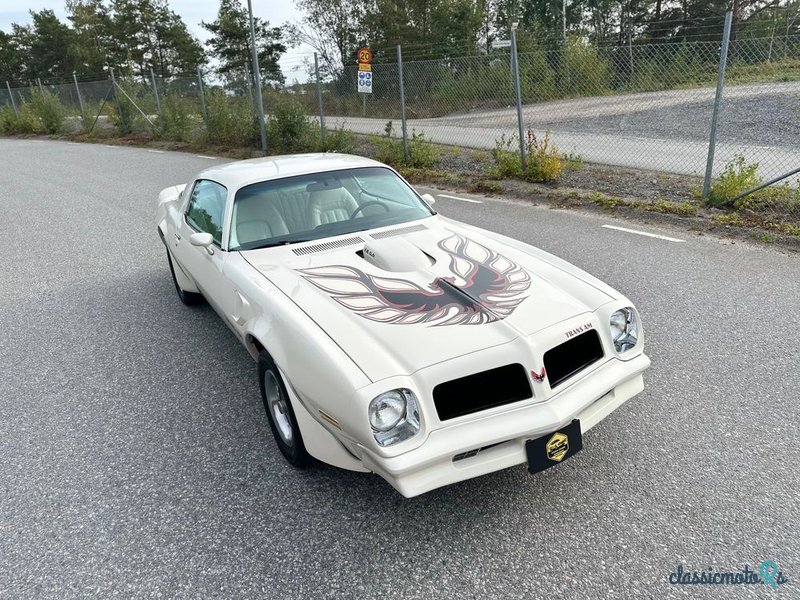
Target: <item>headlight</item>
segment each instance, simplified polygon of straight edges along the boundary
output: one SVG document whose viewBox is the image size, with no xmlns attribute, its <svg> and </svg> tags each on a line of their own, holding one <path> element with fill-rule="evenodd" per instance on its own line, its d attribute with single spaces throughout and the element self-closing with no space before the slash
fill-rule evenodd
<svg viewBox="0 0 800 600">
<path fill-rule="evenodd" d="M 635 347 L 638 342 L 639 331 L 636 314 L 635 310 L 631 307 L 626 307 L 613 313 L 610 318 L 610 327 L 611 335 L 615 348 L 618 353 L 623 353 Z"/>
<path fill-rule="evenodd" d="M 388 446 L 398 443 L 411 437 L 419 431 L 419 412 L 416 398 L 410 390 L 403 388 L 389 391 L 379 395 L 370 402 L 368 409 L 368 415 L 373 434 L 379 445 Z"/>
</svg>

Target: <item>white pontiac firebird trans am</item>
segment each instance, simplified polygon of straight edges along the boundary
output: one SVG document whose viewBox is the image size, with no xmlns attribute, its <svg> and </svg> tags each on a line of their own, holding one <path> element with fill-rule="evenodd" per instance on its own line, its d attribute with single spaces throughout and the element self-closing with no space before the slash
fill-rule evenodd
<svg viewBox="0 0 800 600">
<path fill-rule="evenodd" d="M 524 462 L 532 474 L 562 462 L 582 449 L 582 435 L 643 388 L 643 373 L 649 366 L 638 312 L 626 297 L 571 264 L 519 241 L 446 218 L 432 210 L 433 197 L 419 194 L 389 166 L 361 157 L 333 154 L 310 154 L 239 161 L 206 169 L 188 184 L 165 188 L 158 197 L 157 222 L 178 296 L 187 305 L 204 297 L 257 361 L 260 390 L 276 445 L 291 465 L 302 468 L 312 457 L 344 469 L 377 473 L 407 498 Z"/>
</svg>

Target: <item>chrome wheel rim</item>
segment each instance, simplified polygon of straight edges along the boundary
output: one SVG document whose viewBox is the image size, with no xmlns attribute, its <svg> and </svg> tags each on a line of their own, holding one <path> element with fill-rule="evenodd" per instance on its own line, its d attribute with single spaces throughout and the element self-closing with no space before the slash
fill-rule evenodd
<svg viewBox="0 0 800 600">
<path fill-rule="evenodd" d="M 287 402 L 275 375 L 271 370 L 267 370 L 264 375 L 264 387 L 268 408 L 273 421 L 283 442 L 288 446 L 292 446 L 293 440 L 293 431 L 288 409 Z"/>
</svg>

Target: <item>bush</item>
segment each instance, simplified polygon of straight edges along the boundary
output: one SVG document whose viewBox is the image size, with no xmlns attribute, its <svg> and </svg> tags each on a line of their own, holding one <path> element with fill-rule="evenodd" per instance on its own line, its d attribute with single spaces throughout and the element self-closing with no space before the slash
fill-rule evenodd
<svg viewBox="0 0 800 600">
<path fill-rule="evenodd" d="M 0 133 L 12 135 L 21 134 L 39 133 L 41 130 L 37 119 L 29 103 L 22 101 L 18 106 L 19 114 L 10 106 L 5 106 L 0 109 Z"/>
<path fill-rule="evenodd" d="M 513 135 L 507 138 L 504 134 L 497 140 L 494 154 L 497 167 L 491 170 L 493 175 L 501 177 L 518 177 L 530 182 L 549 182 L 557 180 L 562 174 L 566 164 L 565 158 L 550 140 L 550 131 L 546 132 L 543 138 L 539 139 L 532 129 L 528 129 L 525 142 L 526 158 L 526 166 L 523 170 L 519 150 L 519 135 Z"/>
<path fill-rule="evenodd" d="M 738 195 L 761 184 L 762 180 L 757 176 L 758 163 L 747 163 L 744 156 L 738 155 L 727 164 L 720 176 L 713 181 L 706 202 L 713 207 L 728 204 Z"/>
<path fill-rule="evenodd" d="M 136 124 L 137 116 L 137 110 L 133 103 L 123 94 L 119 90 L 115 90 L 116 100 L 111 100 L 111 113 L 110 117 L 112 122 L 117 129 L 119 134 L 123 135 L 127 135 L 132 133 Z"/>
<path fill-rule="evenodd" d="M 175 95 L 169 95 L 164 100 L 161 113 L 156 120 L 156 125 L 160 135 L 164 139 L 181 142 L 188 142 L 191 140 L 194 127 L 195 126 L 191 114 L 190 107 L 185 99 Z"/>
<path fill-rule="evenodd" d="M 325 136 L 324 140 L 318 135 L 317 149 L 322 152 L 353 153 L 356 148 L 356 137 L 353 132 L 345 129 L 343 124 L 342 126 L 331 130 L 327 130 Z"/>
<path fill-rule="evenodd" d="M 227 96 L 220 90 L 215 90 L 206 96 L 208 117 L 206 125 L 206 140 L 209 144 L 233 147 L 255 146 L 258 142 L 259 136 L 258 121 L 253 115 L 246 101 L 240 98 L 232 98 Z"/>
<path fill-rule="evenodd" d="M 415 168 L 429 168 L 435 165 L 440 159 L 440 154 L 438 148 L 425 138 L 423 133 L 412 132 L 411 138 L 408 143 L 409 161 L 405 161 L 403 141 L 395 135 L 393 125 L 390 120 L 386 125 L 384 135 L 380 136 L 373 135 L 368 138 L 376 147 L 376 159 L 387 164 L 394 166 L 404 165 Z"/>
<path fill-rule="evenodd" d="M 599 55 L 595 47 L 585 45 L 582 41 L 575 39 L 570 39 L 564 47 L 560 59 L 559 70 L 558 68 L 562 96 L 591 96 L 607 94 L 610 90 L 611 72 L 609 63 Z"/>
<path fill-rule="evenodd" d="M 543 138 L 539 140 L 532 129 L 527 130 L 526 151 L 527 162 L 524 177 L 527 181 L 536 182 L 548 182 L 557 180 L 564 171 L 565 161 L 558 149 L 550 140 L 550 131 L 546 132 Z"/>
<path fill-rule="evenodd" d="M 496 141 L 494 153 L 494 158 L 497 166 L 489 169 L 493 175 L 499 177 L 522 177 L 522 169 L 519 151 L 518 140 L 518 136 L 514 135 L 507 138 L 503 133 L 500 138 Z"/>
<path fill-rule="evenodd" d="M 273 104 L 267 124 L 270 148 L 283 153 L 292 153 L 308 151 L 314 148 L 314 127 L 309 119 L 307 111 L 300 103 L 293 100 L 284 100 Z"/>
<path fill-rule="evenodd" d="M 30 101 L 22 101 L 17 104 L 18 112 L 11 106 L 0 107 L 0 133 L 9 134 L 58 133 L 62 131 L 66 112 L 63 106 L 55 95 L 50 92 L 32 88 Z"/>
<path fill-rule="evenodd" d="M 440 156 L 439 149 L 431 142 L 425 139 L 424 134 L 412 130 L 411 138 L 409 141 L 409 166 L 417 168 L 430 168 L 439 162 Z"/>
<path fill-rule="evenodd" d="M 66 115 L 66 111 L 57 96 L 47 91 L 33 88 L 31 91 L 30 109 L 35 117 L 40 122 L 42 131 L 51 134 L 62 132 L 64 120 Z"/>
<path fill-rule="evenodd" d="M 539 51 L 520 56 L 520 76 L 522 96 L 525 102 L 548 100 L 559 97 L 556 88 L 555 75 L 548 61 L 548 56 L 545 52 Z"/>
</svg>

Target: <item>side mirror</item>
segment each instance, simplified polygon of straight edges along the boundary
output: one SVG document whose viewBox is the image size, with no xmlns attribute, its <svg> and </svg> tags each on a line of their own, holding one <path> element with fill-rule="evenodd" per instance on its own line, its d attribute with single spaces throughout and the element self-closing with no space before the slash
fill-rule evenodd
<svg viewBox="0 0 800 600">
<path fill-rule="evenodd" d="M 202 247 L 206 248 L 209 252 L 209 254 L 213 254 L 213 250 L 211 246 L 214 240 L 212 234 L 205 232 L 199 232 L 191 235 L 189 238 L 191 245 L 198 247 Z"/>
<path fill-rule="evenodd" d="M 435 198 L 430 194 L 426 193 L 421 195 L 422 199 L 426 201 L 429 205 L 433 205 L 435 202 Z"/>
</svg>

